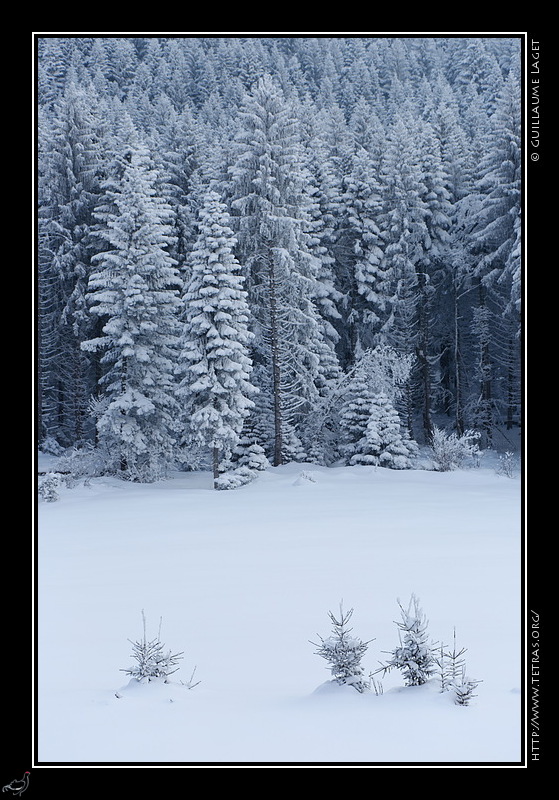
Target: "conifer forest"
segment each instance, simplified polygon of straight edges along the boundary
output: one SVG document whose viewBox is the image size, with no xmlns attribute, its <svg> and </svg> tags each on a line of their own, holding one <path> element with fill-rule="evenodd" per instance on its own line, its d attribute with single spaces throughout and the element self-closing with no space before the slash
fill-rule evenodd
<svg viewBox="0 0 559 800">
<path fill-rule="evenodd" d="M 216 489 L 236 488 L 259 469 L 294 462 L 411 468 L 415 454 L 438 434 L 477 438 L 481 448 L 497 447 L 496 437 L 517 435 L 521 420 L 522 313 L 521 302 L 521 37 L 354 37 L 310 36 L 253 37 L 41 36 L 36 39 L 37 230 L 36 327 L 38 439 L 45 452 L 88 458 L 91 469 L 141 483 L 159 480 L 171 469 L 213 471 Z"/>
</svg>

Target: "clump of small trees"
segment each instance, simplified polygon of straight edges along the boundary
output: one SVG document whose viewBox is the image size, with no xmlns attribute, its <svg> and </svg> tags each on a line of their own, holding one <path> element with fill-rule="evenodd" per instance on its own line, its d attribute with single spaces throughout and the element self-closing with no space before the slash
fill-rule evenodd
<svg viewBox="0 0 559 800">
<path fill-rule="evenodd" d="M 421 686 L 437 675 L 439 679 L 441 692 L 451 691 L 454 695 L 454 703 L 466 707 L 475 696 L 474 692 L 480 682 L 467 676 L 463 656 L 465 649 L 457 649 L 455 632 L 453 649 L 434 643 L 429 639 L 427 618 L 416 595 L 412 594 L 408 605 L 404 607 L 398 599 L 401 618 L 396 624 L 398 628 L 399 644 L 389 653 L 390 657 L 377 671 L 367 673 L 361 662 L 372 640 L 364 641 L 353 634 L 353 630 L 349 625 L 354 609 L 344 612 L 341 602 L 338 615 L 328 612 L 332 625 L 331 635 L 325 638 L 319 636 L 320 643 L 311 642 L 317 648 L 315 653 L 327 661 L 334 683 L 341 686 L 350 686 L 362 694 L 373 691 L 378 695 L 383 693 L 382 683 L 373 677 L 379 673 L 384 675 L 397 668 L 402 674 L 406 686 Z"/>
<path fill-rule="evenodd" d="M 412 594 L 407 607 L 398 600 L 401 618 L 397 623 L 399 644 L 389 652 L 390 658 L 374 672 L 367 671 L 361 662 L 374 638 L 366 641 L 354 634 L 350 624 L 354 611 L 353 607 L 346 612 L 341 601 L 338 613 L 328 612 L 332 628 L 329 636 L 323 637 L 318 634 L 319 642 L 311 642 L 316 648 L 315 653 L 326 661 L 332 678 L 331 683 L 341 687 L 351 687 L 361 694 L 373 692 L 378 696 L 383 694 L 382 682 L 374 677 L 380 673 L 385 674 L 395 669 L 401 671 L 406 687 L 420 687 L 437 676 L 441 692 L 452 692 L 456 705 L 467 706 L 476 695 L 475 691 L 481 681 L 468 677 L 463 656 L 467 649 L 457 647 L 455 629 L 452 647 L 430 641 L 428 633 L 428 621 L 415 594 Z M 140 684 L 155 681 L 170 683 L 169 679 L 178 669 L 178 662 L 184 657 L 182 652 L 175 653 L 165 647 L 161 639 L 161 619 L 157 636 L 148 639 L 145 614 L 142 609 L 143 636 L 131 642 L 133 664 L 122 671 Z M 195 667 L 188 682 L 179 682 L 188 689 L 194 688 L 200 681 L 194 682 Z"/>
<path fill-rule="evenodd" d="M 468 705 L 475 696 L 474 692 L 481 681 L 473 679 L 467 676 L 465 659 L 463 658 L 466 648 L 458 648 L 456 642 L 456 629 L 454 629 L 453 638 L 453 646 L 445 649 L 445 645 L 441 644 L 438 653 L 434 658 L 440 682 L 441 692 L 450 691 L 454 693 L 456 704 L 464 706 Z"/>
</svg>

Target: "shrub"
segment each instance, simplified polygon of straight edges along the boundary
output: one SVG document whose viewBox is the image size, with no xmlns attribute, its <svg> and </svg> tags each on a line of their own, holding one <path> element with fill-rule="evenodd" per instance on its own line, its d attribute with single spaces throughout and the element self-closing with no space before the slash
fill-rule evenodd
<svg viewBox="0 0 559 800">
<path fill-rule="evenodd" d="M 114 454 L 110 454 L 106 449 L 100 446 L 95 447 L 90 444 L 86 444 L 81 447 L 74 447 L 61 456 L 57 463 L 58 468 L 67 475 L 66 481 L 69 488 L 77 481 L 109 474 L 115 474 L 118 470 L 118 461 Z"/>
<path fill-rule="evenodd" d="M 58 488 L 60 487 L 60 477 L 59 473 L 49 472 L 39 480 L 38 487 L 38 496 L 46 502 L 53 502 L 59 500 Z"/>
<path fill-rule="evenodd" d="M 431 444 L 435 462 L 435 468 L 439 471 L 450 471 L 461 467 L 468 458 L 475 457 L 479 452 L 478 441 L 480 437 L 479 433 L 472 430 L 467 430 L 460 437 L 455 433 L 450 434 L 434 426 Z"/>
<path fill-rule="evenodd" d="M 499 464 L 496 471 L 498 475 L 502 475 L 512 479 L 515 476 L 517 467 L 517 459 L 513 452 L 508 451 L 503 454 L 499 455 Z"/>
</svg>

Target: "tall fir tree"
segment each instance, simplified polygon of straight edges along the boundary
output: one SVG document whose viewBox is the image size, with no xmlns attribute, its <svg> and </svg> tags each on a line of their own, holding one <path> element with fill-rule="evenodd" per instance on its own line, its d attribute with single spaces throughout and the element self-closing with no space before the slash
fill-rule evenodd
<svg viewBox="0 0 559 800">
<path fill-rule="evenodd" d="M 296 119 L 278 87 L 268 76 L 264 76 L 245 97 L 240 113 L 242 126 L 239 136 L 239 155 L 232 169 L 231 205 L 237 230 L 239 259 L 246 270 L 247 289 L 254 318 L 254 361 L 265 368 L 258 372 L 265 378 L 271 402 L 267 416 L 269 429 L 273 437 L 273 464 L 281 465 L 287 457 L 283 447 L 289 434 L 316 401 L 321 374 L 322 336 L 319 317 L 315 304 L 317 259 L 312 255 L 309 237 L 310 218 L 304 189 L 307 179 L 301 160 L 301 151 Z M 261 411 L 266 414 L 266 405 L 261 405 Z"/>
<path fill-rule="evenodd" d="M 199 214 L 197 239 L 189 259 L 190 277 L 182 294 L 184 327 L 181 339 L 180 370 L 182 374 L 178 394 L 187 428 L 187 438 L 211 449 L 214 481 L 218 480 L 221 462 L 229 458 L 239 441 L 244 422 L 254 404 L 251 398 L 257 391 L 250 381 L 253 366 L 248 352 L 254 335 L 249 330 L 249 312 L 240 265 L 232 253 L 236 243 L 226 207 L 216 192 L 210 191 L 206 196 Z"/>
<path fill-rule="evenodd" d="M 147 149 L 130 131 L 131 143 L 125 146 L 116 164 L 114 174 L 104 183 L 104 199 L 95 211 L 100 224 L 97 234 L 108 248 L 93 258 L 96 268 L 89 280 L 89 299 L 91 310 L 103 323 L 101 336 L 84 342 L 82 346 L 88 352 L 103 351 L 101 362 L 106 370 L 100 381 L 103 395 L 98 407 L 97 427 L 99 440 L 117 461 L 117 468 L 123 478 L 148 483 L 163 476 L 173 459 L 175 439 L 174 430 L 177 410 L 173 371 L 177 348 L 180 281 L 175 261 L 168 252 L 173 243 L 172 230 L 172 209 L 158 194 L 158 176 Z"/>
</svg>

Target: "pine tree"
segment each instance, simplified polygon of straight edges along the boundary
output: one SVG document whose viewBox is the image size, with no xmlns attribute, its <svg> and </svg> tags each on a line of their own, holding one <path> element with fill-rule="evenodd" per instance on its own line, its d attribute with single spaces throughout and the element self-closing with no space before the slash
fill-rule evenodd
<svg viewBox="0 0 559 800">
<path fill-rule="evenodd" d="M 221 459 L 229 457 L 239 441 L 244 421 L 254 404 L 250 398 L 256 391 L 250 380 L 252 365 L 248 350 L 254 335 L 248 330 L 249 312 L 239 264 L 232 252 L 236 241 L 229 225 L 230 217 L 217 192 L 210 191 L 206 196 L 199 214 L 198 237 L 189 260 L 190 278 L 183 293 L 184 315 L 184 327 L 180 360 L 184 374 L 179 389 L 179 396 L 183 402 L 191 439 L 199 444 L 209 446 L 212 451 L 214 482 L 219 477 Z"/>
<path fill-rule="evenodd" d="M 177 345 L 179 296 L 180 282 L 174 260 L 167 254 L 172 242 L 172 209 L 157 194 L 158 177 L 145 146 L 136 140 L 125 148 L 116 166 L 114 175 L 104 184 L 105 196 L 95 212 L 100 224 L 97 233 L 108 248 L 94 257 L 96 268 L 89 280 L 89 299 L 92 311 L 103 323 L 102 336 L 85 341 L 82 346 L 87 351 L 105 351 L 101 361 L 106 370 L 100 381 L 104 396 L 97 422 L 99 439 L 117 459 L 121 475 L 129 480 L 152 481 L 161 477 L 173 458 L 174 436 L 173 431 L 176 408 L 173 368 Z"/>
</svg>

